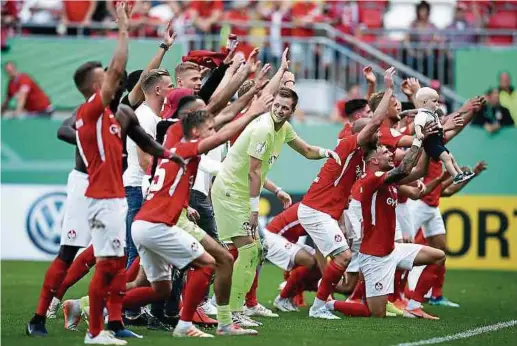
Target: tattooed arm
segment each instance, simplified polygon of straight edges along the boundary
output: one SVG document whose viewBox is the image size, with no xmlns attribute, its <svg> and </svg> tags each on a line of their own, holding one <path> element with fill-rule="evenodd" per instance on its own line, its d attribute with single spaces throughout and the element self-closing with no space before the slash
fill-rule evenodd
<svg viewBox="0 0 517 346">
<path fill-rule="evenodd" d="M 385 182 L 388 184 L 398 182 L 409 175 L 412 169 L 416 164 L 421 145 L 421 141 L 417 139 L 414 139 L 412 145 L 404 157 L 400 165 L 394 168 L 388 172 Z"/>
</svg>

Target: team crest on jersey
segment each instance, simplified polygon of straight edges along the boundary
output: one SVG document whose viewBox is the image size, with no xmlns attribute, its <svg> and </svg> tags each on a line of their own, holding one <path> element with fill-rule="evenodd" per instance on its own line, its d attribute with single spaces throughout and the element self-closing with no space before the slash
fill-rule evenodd
<svg viewBox="0 0 517 346">
<path fill-rule="evenodd" d="M 77 235 L 75 230 L 69 230 L 67 234 L 67 238 L 70 240 L 71 240 L 75 239 Z"/>
<path fill-rule="evenodd" d="M 120 134 L 121 130 L 120 126 L 119 126 L 115 124 L 111 124 L 109 128 L 110 132 L 112 135 L 116 135 L 120 137 Z"/>
<path fill-rule="evenodd" d="M 293 245 L 292 243 L 288 242 L 285 244 L 285 249 L 287 249 L 287 250 L 291 248 Z"/>
<path fill-rule="evenodd" d="M 198 244 L 195 242 L 191 244 L 191 249 L 193 252 L 197 252 L 198 248 Z"/>
<path fill-rule="evenodd" d="M 378 282 L 375 284 L 375 288 L 377 291 L 381 291 L 383 288 L 383 287 L 382 283 Z"/>
<path fill-rule="evenodd" d="M 78 119 L 75 123 L 76 130 L 80 128 L 84 125 L 84 123 L 83 119 Z"/>
<path fill-rule="evenodd" d="M 335 242 L 339 242 L 338 243 L 342 241 L 343 239 L 341 235 L 340 234 L 336 234 L 334 240 L 335 238 Z"/>
<path fill-rule="evenodd" d="M 112 246 L 115 250 L 116 249 L 120 248 L 121 244 L 121 243 L 119 239 L 114 239 L 112 242 Z"/>
<path fill-rule="evenodd" d="M 242 229 L 248 233 L 249 235 L 251 232 L 251 227 L 249 222 L 244 222 L 242 225 Z"/>
<path fill-rule="evenodd" d="M 255 152 L 257 155 L 261 155 L 265 153 L 267 149 L 267 143 L 265 142 L 259 142 L 255 147 Z"/>
</svg>

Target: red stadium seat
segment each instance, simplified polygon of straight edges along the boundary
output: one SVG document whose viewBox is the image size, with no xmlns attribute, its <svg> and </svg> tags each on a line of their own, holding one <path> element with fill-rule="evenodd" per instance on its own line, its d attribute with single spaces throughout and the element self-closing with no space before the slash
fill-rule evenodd
<svg viewBox="0 0 517 346">
<path fill-rule="evenodd" d="M 517 30 L 517 11 L 500 11 L 495 13 L 491 16 L 487 25 L 487 29 L 498 29 Z M 488 42 L 494 44 L 510 44 L 514 41 L 512 35 L 493 35 L 488 38 Z"/>
<path fill-rule="evenodd" d="M 375 29 L 382 28 L 383 24 L 382 25 L 384 9 L 372 8 L 363 7 L 365 8 L 359 8 L 359 19 L 360 23 L 364 24 L 369 28 Z"/>
</svg>

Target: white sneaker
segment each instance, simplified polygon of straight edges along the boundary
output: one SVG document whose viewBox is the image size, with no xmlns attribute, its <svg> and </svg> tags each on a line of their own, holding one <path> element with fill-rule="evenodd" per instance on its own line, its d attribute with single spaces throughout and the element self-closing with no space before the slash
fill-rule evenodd
<svg viewBox="0 0 517 346">
<path fill-rule="evenodd" d="M 299 311 L 297 307 L 295 306 L 291 300 L 286 298 L 282 298 L 279 296 L 277 296 L 274 301 L 273 305 L 279 310 L 283 312 L 292 312 Z"/>
<path fill-rule="evenodd" d="M 67 330 L 78 331 L 78 325 L 81 320 L 81 311 L 80 304 L 78 300 L 66 300 L 62 305 L 64 316 L 64 328 Z"/>
<path fill-rule="evenodd" d="M 219 336 L 233 336 L 258 335 L 258 331 L 251 329 L 244 329 L 239 326 L 236 324 L 229 324 L 231 325 L 223 326 L 219 325 L 217 329 L 216 334 Z"/>
<path fill-rule="evenodd" d="M 57 315 L 57 312 L 61 304 L 61 301 L 55 297 L 54 296 L 47 310 L 46 314 L 46 318 L 49 319 L 55 319 Z"/>
<path fill-rule="evenodd" d="M 85 344 L 106 345 L 126 345 L 128 341 L 118 339 L 114 337 L 114 333 L 110 331 L 102 330 L 97 336 L 92 338 L 89 333 L 86 334 L 84 342 Z"/>
<path fill-rule="evenodd" d="M 310 307 L 309 313 L 309 317 L 316 318 L 331 320 L 336 320 L 341 319 L 340 317 L 336 316 L 330 312 L 326 306 L 324 306 L 318 309 L 314 309 L 314 305 Z"/>
<path fill-rule="evenodd" d="M 279 317 L 279 315 L 273 312 L 265 307 L 259 303 L 255 306 L 250 308 L 246 306 L 245 305 L 243 313 L 247 316 L 250 317 L 252 316 L 269 317 Z"/>
<path fill-rule="evenodd" d="M 197 328 L 193 325 L 186 329 L 181 329 L 176 326 L 176 327 L 173 332 L 173 336 L 176 337 L 192 337 L 209 338 L 213 338 L 214 336 L 210 334 L 206 333 L 205 333 Z"/>
<path fill-rule="evenodd" d="M 209 299 L 202 304 L 199 307 L 206 315 L 213 316 L 217 315 L 217 308 L 213 305 Z"/>
<path fill-rule="evenodd" d="M 283 281 L 283 282 L 279 284 L 278 290 L 281 291 L 283 290 L 287 283 L 287 281 Z"/>
<path fill-rule="evenodd" d="M 258 327 L 259 325 L 257 322 L 249 318 L 242 313 L 240 312 L 232 312 L 232 319 L 233 323 L 241 327 L 246 327 L 244 328 L 251 327 Z"/>
<path fill-rule="evenodd" d="M 88 326 L 89 324 L 89 306 L 87 306 L 82 309 L 81 310 L 81 316 L 87 324 Z M 103 312 L 104 322 L 106 324 L 108 323 L 108 319 L 109 319 L 107 308 L 104 308 Z"/>
</svg>

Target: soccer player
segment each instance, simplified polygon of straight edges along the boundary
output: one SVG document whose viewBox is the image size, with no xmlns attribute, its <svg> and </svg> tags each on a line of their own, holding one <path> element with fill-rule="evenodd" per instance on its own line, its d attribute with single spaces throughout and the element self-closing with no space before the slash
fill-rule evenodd
<svg viewBox="0 0 517 346">
<path fill-rule="evenodd" d="M 272 95 L 264 94 L 250 110 L 246 116 L 228 125 L 214 135 L 214 122 L 207 111 L 196 111 L 183 118 L 182 125 L 185 138 L 175 145 L 172 149 L 187 160 L 186 170 L 167 160 L 161 161 L 145 202 L 132 227 L 133 238 L 138 249 L 143 267 L 155 293 L 162 298 L 166 298 L 171 291 L 170 274 L 170 263 L 182 269 L 191 262 L 196 266 L 216 266 L 215 260 L 193 236 L 176 226 L 181 213 L 188 199 L 190 191 L 199 163 L 199 155 L 213 149 L 226 141 L 235 133 L 240 130 L 267 108 L 272 100 Z M 191 322 L 194 311 L 203 298 L 211 273 L 196 269 L 199 282 L 205 282 L 197 291 L 191 291 L 186 294 L 181 318 L 174 331 L 174 335 L 180 337 L 212 337 L 212 335 L 199 331 Z M 219 318 L 218 335 L 242 335 L 257 334 L 257 331 L 241 329 L 231 323 L 228 310 L 226 318 Z M 216 298 L 229 288 L 216 283 Z M 204 237 L 205 244 L 209 246 L 219 246 L 211 237 Z"/>
<path fill-rule="evenodd" d="M 439 185 L 426 196 L 421 199 L 413 201 L 408 201 L 409 210 L 413 217 L 413 235 L 422 227 L 424 230 L 424 234 L 429 246 L 445 251 L 446 246 L 445 227 L 439 208 L 439 201 L 441 193 L 441 186 Z M 419 301 L 423 301 L 423 297 L 427 292 L 425 282 L 436 280 L 443 285 L 445 273 L 445 266 L 439 266 L 436 268 L 431 266 L 425 268 L 419 280 L 423 286 L 423 289 L 417 284 L 414 295 L 416 299 L 408 304 L 408 309 L 416 309 L 420 307 Z M 458 111 L 463 121 L 463 125 L 445 133 L 445 141 L 447 142 L 451 140 L 460 133 L 465 126 L 472 120 L 476 112 L 481 108 L 484 101 L 483 97 L 477 97 L 470 100 L 462 107 Z M 424 178 L 424 184 L 429 184 L 431 181 L 440 177 L 443 171 L 442 164 L 438 161 L 430 160 L 429 169 L 427 174 Z M 458 305 L 449 301 L 441 295 L 433 299 L 432 303 L 436 305 L 453 306 Z"/>
<path fill-rule="evenodd" d="M 290 271 L 290 275 L 284 287 L 273 303 L 276 308 L 283 312 L 298 311 L 298 309 L 292 300 L 299 293 L 303 290 L 302 284 L 312 273 L 313 269 L 319 272 L 319 268 L 316 265 L 315 250 L 309 246 L 297 244 L 299 237 L 307 234 L 300 224 L 297 214 L 299 203 L 296 203 L 273 218 L 269 223 L 264 230 L 264 236 L 265 246 L 267 250 L 266 257 L 269 261 L 285 271 Z"/>
<path fill-rule="evenodd" d="M 125 290 L 125 218 L 127 207 L 122 180 L 122 162 L 123 142 L 127 134 L 146 152 L 182 163 L 182 159 L 175 154 L 165 150 L 149 137 L 139 125 L 138 120 L 130 108 L 124 105 L 120 106 L 116 116 L 110 111 L 109 106 L 117 89 L 127 61 L 128 44 L 129 9 L 125 2 L 119 2 L 117 6 L 119 33 L 118 43 L 113 59 L 105 73 L 99 63 L 88 62 L 80 66 L 74 74 L 75 84 L 86 100 L 77 110 L 77 145 L 88 171 L 89 184 L 85 194 L 88 200 L 88 216 L 92 237 L 92 241 L 96 262 L 96 269 L 89 288 L 90 306 L 89 330 L 85 337 L 85 344 L 126 344 L 126 342 L 115 338 L 113 333 L 103 330 L 103 319 L 102 315 L 104 300 L 109 292 L 107 305 L 110 317 L 108 328 L 117 332 L 126 330 L 122 324 L 121 312 L 123 295 Z M 118 334 L 126 336 L 123 332 Z"/>
<path fill-rule="evenodd" d="M 417 156 L 420 150 L 421 140 L 415 139 L 399 167 L 394 168 L 393 155 L 385 146 L 380 146 L 367 154 L 365 160 L 367 164 L 366 174 L 360 181 L 361 206 L 363 219 L 363 228 L 364 232 L 359 254 L 359 267 L 365 278 L 367 305 L 373 317 L 386 317 L 386 306 L 388 295 L 393 292 L 394 273 L 397 267 L 410 270 L 413 265 L 441 265 L 445 260 L 445 253 L 441 250 L 414 244 L 404 244 L 394 243 L 396 220 L 395 208 L 397 201 L 397 190 L 395 183 L 400 182 L 408 176 L 417 161 Z M 436 319 L 420 310 L 418 311 L 404 312 L 406 317 L 426 317 Z M 332 305 L 331 301 L 328 305 Z"/>
<path fill-rule="evenodd" d="M 314 302 L 309 311 L 309 317 L 328 319 L 339 319 L 326 308 L 325 303 L 330 294 L 332 294 L 336 285 L 342 277 L 351 258 L 351 253 L 338 221 L 347 207 L 351 188 L 358 177 L 362 174 L 363 166 L 363 149 L 376 141 L 375 135 L 383 119 L 393 92 L 393 76 L 396 70 L 392 67 L 385 71 L 384 76 L 386 91 L 379 107 L 371 120 L 364 119 L 355 122 L 354 127 L 359 126 L 361 122 L 366 125 L 352 136 L 348 136 L 341 140 L 335 150 L 343 163 L 342 167 L 333 161 L 327 161 L 303 198 L 298 210 L 298 218 L 301 224 L 310 236 L 323 256 L 331 256 L 332 260 L 327 265 Z"/>
<path fill-rule="evenodd" d="M 278 158 L 282 145 L 286 143 L 308 159 L 319 159 L 331 157 L 339 161 L 337 155 L 331 150 L 309 145 L 297 136 L 288 121 L 294 113 L 298 100 L 298 95 L 292 90 L 285 88 L 281 88 L 275 97 L 271 111 L 262 115 L 246 128 L 230 150 L 214 183 L 212 190 L 212 201 L 215 213 L 217 227 L 222 241 L 231 241 L 238 250 L 238 257 L 234 265 L 234 272 L 231 291 L 230 308 L 234 314 L 235 321 L 247 319 L 242 313 L 244 296 L 251 286 L 260 260 L 261 247 L 257 239 L 256 231 L 258 224 L 258 211 L 260 192 L 264 184 L 267 173 Z"/>
</svg>

